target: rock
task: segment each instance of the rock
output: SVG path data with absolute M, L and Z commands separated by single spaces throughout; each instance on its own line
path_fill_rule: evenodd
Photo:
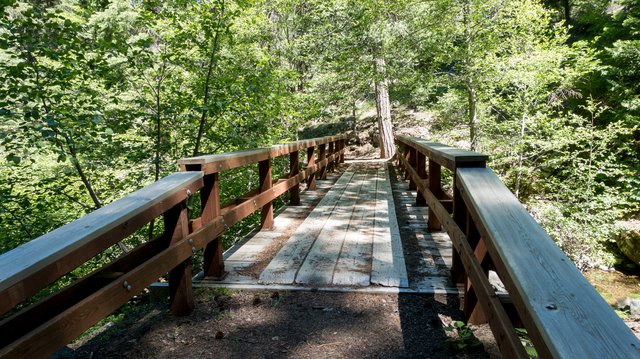
M 627 298 L 619 298 L 616 302 L 616 306 L 619 310 L 624 311 L 629 311 L 631 315 L 635 316 L 639 316 L 640 314 L 640 299 L 631 298 L 625 297 Z
M 620 225 L 621 231 L 616 238 L 616 242 L 622 253 L 631 260 L 635 263 L 640 265 L 640 222 L 634 221 L 632 222 L 626 222 Z
M 636 316 L 640 316 L 640 299 L 631 299 L 630 302 L 629 308 L 631 315 Z
M 488 278 L 491 285 L 495 291 L 499 293 L 502 292 L 507 292 L 507 291 L 503 283 L 495 271 L 490 270 L 489 273 Z
M 223 339 L 225 335 L 222 331 L 217 331 L 215 334 L 215 339 Z

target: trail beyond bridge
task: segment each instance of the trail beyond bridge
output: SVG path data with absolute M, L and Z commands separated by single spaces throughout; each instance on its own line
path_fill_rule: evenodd
M 460 294 L 466 322 L 489 324 L 504 358 L 528 358 L 518 334 L 526 330 L 540 358 L 640 358 L 640 342 L 490 169 L 486 168 L 488 156 L 406 136 L 396 136 L 398 155 L 394 161 L 344 161 L 345 137 L 330 136 L 251 150 L 181 159 L 180 171 L 0 256 L 0 314 L 6 315 L 0 324 L 0 358 L 33 358 L 49 356 L 166 274 L 167 284 L 154 284 L 168 287 L 171 311 L 177 315 L 188 315 L 194 309 L 193 286 L 362 293 Z M 44 288 L 158 217 L 162 217 L 164 233 L 65 288 L 30 305 L 22 305 Z M 225 172 L 257 164 L 258 186 L 246 193 L 223 203 L 220 183 L 225 180 Z M 260 212 L 260 229 L 225 251 L 220 236 L 224 231 L 255 212 Z M 191 257 L 203 250 L 203 269 L 192 273 Z M 289 203 L 274 213 L 273 202 L 283 195 Z

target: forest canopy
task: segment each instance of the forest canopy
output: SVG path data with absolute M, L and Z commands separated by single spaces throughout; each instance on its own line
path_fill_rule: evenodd
M 555 1 L 441 0 L 425 1 L 341 0 L 254 0 L 94 1 L 81 0 L 7 1 L 0 3 L 0 189 L 0 253 L 54 229 L 174 171 L 179 157 L 236 150 L 298 139 L 299 132 L 308 122 L 329 123 L 345 117 L 355 122 L 360 109 L 373 107 L 381 136 L 399 126 L 395 115 L 407 109 L 428 113 L 430 139 L 487 153 L 492 167 L 571 258 L 582 268 L 613 263 L 605 248 L 625 221 L 637 220 L 640 213 L 640 0 L 571 0 Z M 384 158 L 394 154 L 383 135 L 377 143 Z

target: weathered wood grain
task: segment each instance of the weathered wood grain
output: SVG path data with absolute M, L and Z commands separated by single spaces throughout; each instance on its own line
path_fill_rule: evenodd
M 408 280 L 399 230 L 392 194 L 387 167 L 385 165 L 378 170 L 379 184 L 379 188 L 376 192 L 376 200 L 375 223 L 373 246 L 373 257 L 372 264 L 371 283 L 385 286 L 408 287 Z
M 260 275 L 259 282 L 264 283 L 290 284 L 294 282 L 296 274 L 298 271 L 324 223 L 328 220 L 328 216 L 333 210 L 336 205 L 338 200 L 354 174 L 351 169 L 347 169 L 331 190 L 318 204 L 316 208 L 298 228 L 292 236 Z
M 0 313 L 4 313 L 8 310 L 53 281 L 126 236 L 186 198 L 202 186 L 202 172 L 191 172 L 189 173 L 175 173 L 66 225 L 22 245 L 0 256 Z
M 409 136 L 397 135 L 396 141 L 411 148 L 413 148 L 425 155 L 430 159 L 447 168 L 454 172 L 457 167 L 474 167 L 479 166 L 483 167 L 488 159 L 488 156 L 477 152 L 464 150 L 442 144 L 421 139 Z
M 498 345 L 502 354 L 509 358 L 528 358 L 515 332 L 515 330 L 503 306 L 489 282 L 482 267 L 475 257 L 473 250 L 469 244 L 464 233 L 458 226 L 448 211 L 436 196 L 427 188 L 425 183 L 419 183 L 418 189 L 426 198 L 428 205 L 447 232 L 455 249 L 454 254 L 458 254 L 462 265 L 476 289 L 475 291 L 479 301 L 487 314 L 487 318 Z M 412 178 L 419 179 L 418 173 L 412 167 L 408 166 L 405 159 L 400 159 Z
M 358 286 L 368 286 L 370 283 L 373 240 L 374 214 L 375 210 L 375 197 L 378 180 L 375 169 L 369 169 L 365 175 L 360 192 L 345 238 L 340 255 L 333 274 L 333 285 Z
M 349 225 L 354 210 L 354 206 L 358 198 L 365 174 L 358 170 L 342 193 L 337 204 L 331 212 L 328 219 L 324 224 L 312 246 L 299 271 L 296 276 L 295 282 L 299 284 L 315 285 L 317 286 L 330 285 L 332 282 L 333 274 Z
M 275 145 L 268 147 L 237 151 L 211 155 L 206 155 L 180 159 L 178 162 L 182 170 L 193 170 L 194 167 L 208 174 L 214 173 L 247 165 L 284 155 L 311 147 L 315 147 L 329 143 L 341 141 L 345 138 L 343 134 L 338 136 L 330 136 Z M 345 151 L 341 150 L 337 155 L 340 155 Z
M 497 270 L 505 285 L 541 356 L 560 358 L 640 358 L 640 342 L 547 234 L 535 221 L 514 196 L 490 169 L 458 169 L 458 184 L 461 188 L 462 195 L 495 263 Z

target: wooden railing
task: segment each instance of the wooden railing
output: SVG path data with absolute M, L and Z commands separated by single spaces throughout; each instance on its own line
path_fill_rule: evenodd
M 398 159 L 412 188 L 417 190 L 416 204 L 429 206 L 428 227 L 432 230 L 439 230 L 443 226 L 451 238 L 454 248 L 452 274 L 454 280 L 464 286 L 464 313 L 467 320 L 473 323 L 488 322 L 505 358 L 529 358 L 514 328 L 514 323 L 522 323 L 532 341 L 539 356 L 543 358 L 640 358 L 640 342 L 547 234 L 535 221 L 491 169 L 485 168 L 488 157 L 479 153 L 457 149 L 440 144 L 406 136 L 395 136 L 399 148 Z M 497 295 L 488 279 L 488 270 L 495 270 L 508 292 L 507 296 Z M 453 196 L 449 195 L 441 188 L 442 166 L 453 173 Z M 507 307 L 512 304 L 516 311 L 510 316 Z
M 5 314 L 34 295 L 47 286 L 161 215 L 164 221 L 164 231 L 162 235 L 141 245 L 87 276 L 6 318 L 0 322 L 0 358 L 36 358 L 47 357 L 126 302 L 164 274 L 169 273 L 170 304 L 172 312 L 178 315 L 188 314 L 193 309 L 191 257 L 198 250 L 204 248 L 205 275 L 222 276 L 224 272 L 220 234 L 227 228 L 260 209 L 262 214 L 262 227 L 273 226 L 273 200 L 288 191 L 293 204 L 299 203 L 299 184 L 306 179 L 309 189 L 315 188 L 315 177 L 324 177 L 327 169 L 343 160 L 345 141 L 344 136 L 332 136 L 258 149 L 184 159 L 180 160 L 181 173 L 175 173 L 81 218 L 12 250 L 0 256 L 0 316 Z M 218 175 L 221 171 L 258 163 L 261 186 L 227 205 L 220 204 Z M 271 159 L 289 154 L 290 172 L 274 182 L 271 178 Z M 203 210 L 200 217 L 190 220 L 186 202 L 199 191 Z M 300 170 L 299 151 L 305 151 L 307 156 L 306 169 Z

